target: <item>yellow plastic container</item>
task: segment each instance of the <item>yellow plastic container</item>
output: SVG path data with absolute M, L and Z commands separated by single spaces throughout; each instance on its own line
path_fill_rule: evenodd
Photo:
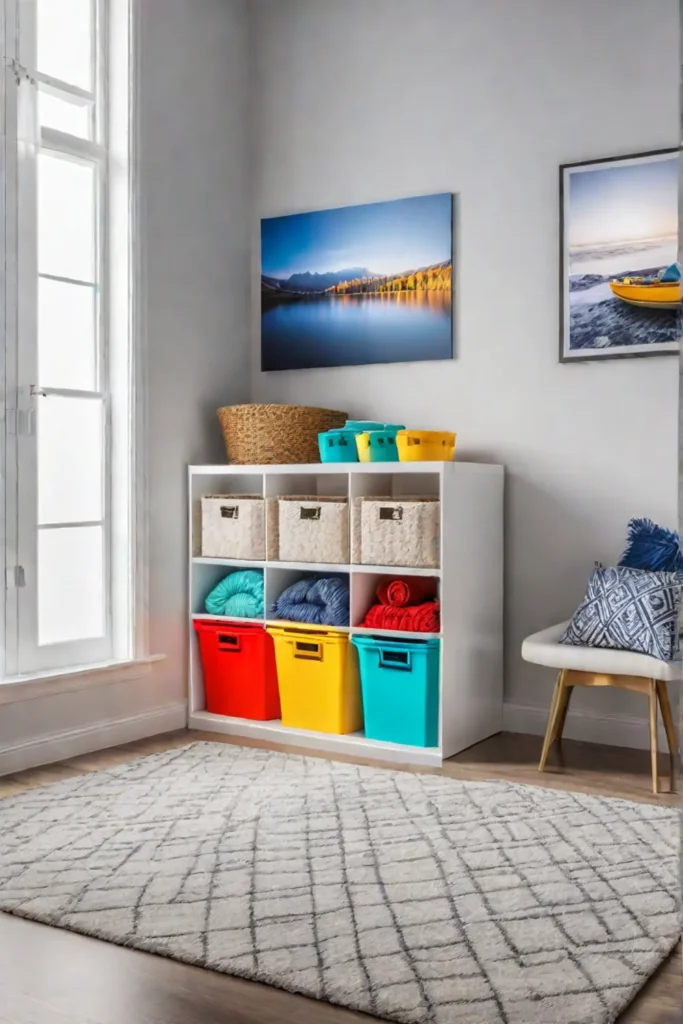
M 379 430 L 363 432 L 355 436 L 359 462 L 376 462 L 399 461 L 396 443 L 397 431 L 406 429 L 402 426 L 388 426 Z
M 365 431 L 356 433 L 356 443 L 359 462 L 390 461 L 399 461 L 396 449 L 396 436 L 398 431 L 406 429 L 403 424 L 378 424 L 374 427 L 368 427 Z
M 356 434 L 356 443 L 358 458 L 360 462 L 371 462 L 370 451 L 370 441 L 368 432 Z
M 403 462 L 412 461 L 452 461 L 455 453 L 457 434 L 450 432 L 406 430 L 398 431 L 396 438 L 399 460 Z
M 267 626 L 274 640 L 281 708 L 281 723 L 288 727 L 337 734 L 345 734 L 363 729 L 363 717 L 357 653 L 347 634 L 331 631 L 320 631 L 274 626 Z

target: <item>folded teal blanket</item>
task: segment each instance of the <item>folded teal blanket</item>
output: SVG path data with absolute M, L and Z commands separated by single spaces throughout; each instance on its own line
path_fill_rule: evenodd
M 208 614 L 223 616 L 233 616 L 247 618 L 264 618 L 264 576 L 262 571 L 248 569 L 230 573 L 214 587 L 205 600 L 205 609 Z
M 278 618 L 320 625 L 344 626 L 349 625 L 349 589 L 348 580 L 337 578 L 307 578 L 298 581 L 283 591 L 272 607 L 273 612 Z

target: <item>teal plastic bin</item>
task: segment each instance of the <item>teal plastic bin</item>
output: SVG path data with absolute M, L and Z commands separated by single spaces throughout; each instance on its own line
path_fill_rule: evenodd
M 437 747 L 439 742 L 439 686 L 440 640 L 432 637 L 424 640 L 390 641 L 377 637 L 353 635 L 351 639 L 358 651 L 366 738 L 422 747 Z
M 370 430 L 382 429 L 385 425 L 384 423 L 375 421 L 365 421 L 347 420 L 343 429 L 350 430 L 355 434 Z
M 342 463 L 359 461 L 356 443 L 356 431 L 349 429 L 342 428 L 317 434 L 321 463 Z

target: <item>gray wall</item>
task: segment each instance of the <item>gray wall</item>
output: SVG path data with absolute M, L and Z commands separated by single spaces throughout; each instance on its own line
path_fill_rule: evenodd
M 329 404 L 356 414 L 459 430 L 461 457 L 503 461 L 509 468 L 507 504 L 507 720 L 517 728 L 542 728 L 549 697 L 548 674 L 522 666 L 517 654 L 522 635 L 572 612 L 594 558 L 616 558 L 629 515 L 646 515 L 675 524 L 677 360 L 661 358 L 564 367 L 557 364 L 557 164 L 568 161 L 677 144 L 678 14 L 676 0 L 658 0 L 656 20 L 642 0 L 576 0 L 563 4 L 537 0 L 361 0 L 251 0 L 252 93 L 248 95 L 247 0 L 140 0 L 142 20 L 140 85 L 143 284 L 141 291 L 147 356 L 151 651 L 168 655 L 148 678 L 3 706 L 0 748 L 14 747 L 26 766 L 180 724 L 186 689 L 186 463 L 224 458 L 214 412 L 216 405 L 255 398 Z M 459 194 L 458 359 L 452 363 L 260 375 L 255 320 L 251 389 L 248 365 L 249 250 L 261 216 L 449 189 Z M 577 694 L 576 706 L 594 717 L 574 718 L 574 731 L 589 737 L 638 742 L 641 705 L 622 694 Z M 621 714 L 619 729 L 599 715 Z M 248 211 L 253 198 L 253 237 L 249 238 Z M 491 284 L 491 262 L 501 269 Z
M 150 566 L 150 604 L 151 650 L 169 655 L 154 685 L 185 699 L 187 676 L 186 576 L 187 572 L 187 463 L 226 460 L 215 411 L 218 406 L 248 400 L 249 382 L 247 343 L 248 277 L 247 25 L 245 0 L 141 0 L 144 14 L 141 49 L 141 184 L 144 203 L 143 223 L 149 416 Z
M 658 0 L 656 18 L 643 0 L 421 0 L 347 0 L 342 4 L 312 0 L 252 0 L 255 205 L 252 239 L 258 249 L 258 217 L 440 191 L 458 192 L 457 359 L 452 362 L 260 374 L 256 323 L 253 340 L 253 399 L 328 404 L 357 415 L 459 431 L 459 457 L 500 461 L 508 467 L 506 544 L 507 600 L 506 671 L 507 721 L 516 728 L 542 729 L 550 694 L 548 673 L 524 665 L 517 654 L 524 635 L 569 616 L 580 598 L 593 560 L 618 557 L 629 517 L 643 514 L 675 527 L 677 483 L 677 361 L 667 356 L 561 367 L 558 362 L 558 164 L 677 145 L 678 135 L 678 2 Z M 643 739 L 641 702 L 624 693 L 577 694 L 573 733 L 629 743 Z M 616 729 L 601 716 L 623 715 Z

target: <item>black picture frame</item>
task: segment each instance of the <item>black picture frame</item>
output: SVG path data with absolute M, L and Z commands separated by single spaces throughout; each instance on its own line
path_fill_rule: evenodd
M 669 157 L 678 163 L 679 147 L 673 147 L 638 153 L 561 164 L 559 168 L 559 335 L 559 362 L 566 364 L 577 362 L 585 363 L 597 360 L 633 358 L 652 356 L 677 355 L 680 350 L 681 319 L 680 312 L 674 314 L 676 340 L 615 345 L 577 347 L 572 350 L 570 342 L 571 312 L 569 281 L 569 247 L 568 243 L 569 189 L 571 175 L 592 170 L 606 169 L 611 165 L 632 166 L 636 164 L 666 161 Z M 622 273 L 626 274 L 630 271 L 626 265 Z M 618 276 L 614 274 L 606 274 L 606 278 Z M 678 257 L 675 252 L 673 262 Z

